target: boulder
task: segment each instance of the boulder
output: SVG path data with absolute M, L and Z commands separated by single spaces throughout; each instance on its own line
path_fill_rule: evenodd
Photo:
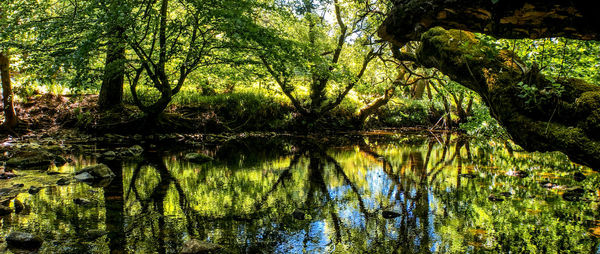
M 82 169 L 75 174 L 77 179 L 78 175 L 81 179 L 88 178 L 88 174 L 92 176 L 93 177 L 92 181 L 98 180 L 106 178 L 111 178 L 115 176 L 113 172 L 109 167 L 104 164 L 96 164 L 98 165 L 89 166 Z
M 139 145 L 135 145 L 131 147 L 122 152 L 123 155 L 126 156 L 139 156 L 143 153 L 144 149 L 140 146 Z
M 213 158 L 209 156 L 199 153 L 189 153 L 185 155 L 184 159 L 191 162 L 196 163 L 205 163 L 213 160 Z
M 87 182 L 92 181 L 96 178 L 89 173 L 87 172 L 83 172 L 74 176 L 74 178 L 78 181 Z
M 66 185 L 70 184 L 70 183 L 69 179 L 65 178 L 63 178 L 59 179 L 56 183 L 58 185 Z
M 36 194 L 42 189 L 41 187 L 31 186 L 28 191 L 28 193 L 34 195 L 32 194 Z
M 0 204 L 0 216 L 3 216 L 11 214 L 13 211 L 14 210 L 7 206 L 5 206 Z
M 14 248 L 22 249 L 31 250 L 39 249 L 44 241 L 39 237 L 29 233 L 18 231 L 13 231 L 6 237 L 6 241 L 9 247 Z
M 196 239 L 192 239 L 185 242 L 182 249 L 180 253 L 183 254 L 201 254 L 216 253 L 222 249 L 222 246 L 215 244 L 198 240 Z
M 12 156 L 6 163 L 7 168 L 8 167 L 25 169 L 32 168 L 47 167 L 53 162 L 54 156 L 48 152 L 42 151 L 21 151 Z

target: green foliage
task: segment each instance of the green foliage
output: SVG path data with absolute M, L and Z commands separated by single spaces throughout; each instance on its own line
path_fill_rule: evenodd
M 525 104 L 531 107 L 539 104 L 553 101 L 559 98 L 565 90 L 562 84 L 558 83 L 554 83 L 540 90 L 537 86 L 525 84 L 521 81 L 517 85 L 519 92 L 518 96 L 525 100 Z
M 508 139 L 509 137 L 503 127 L 491 116 L 488 108 L 485 105 L 477 104 L 473 108 L 472 115 L 468 117 L 467 122 L 460 124 L 459 128 L 463 131 L 472 136 L 479 137 L 490 137 Z

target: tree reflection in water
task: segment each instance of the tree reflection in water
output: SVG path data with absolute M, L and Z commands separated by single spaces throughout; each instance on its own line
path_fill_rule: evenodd
M 194 238 L 223 245 L 227 253 L 282 253 L 286 252 L 335 253 L 360 252 L 383 253 L 456 253 L 490 251 L 513 252 L 559 252 L 563 250 L 595 252 L 599 241 L 593 236 L 597 226 L 597 175 L 591 173 L 581 184 L 570 177 L 575 171 L 592 172 L 569 162 L 559 154 L 532 154 L 505 149 L 505 144 L 491 141 L 471 141 L 465 138 L 445 134 L 440 136 L 367 136 L 341 142 L 326 142 L 314 139 L 261 140 L 251 139 L 223 145 L 207 152 L 217 157 L 215 161 L 200 165 L 179 160 L 183 154 L 168 152 L 147 152 L 137 161 L 104 161 L 118 176 L 108 186 L 100 189 L 81 184 L 49 188 L 39 195 L 20 194 L 19 198 L 32 208 L 30 215 L 15 215 L 2 219 L 2 231 L 20 227 L 36 232 L 48 239 L 42 251 L 57 253 L 72 251 L 65 242 L 77 242 L 81 251 L 123 253 L 135 252 L 176 253 L 187 239 Z M 560 187 L 582 186 L 588 191 L 582 202 L 567 202 L 560 197 L 564 189 L 546 189 L 539 184 L 548 180 Z M 66 201 L 76 197 L 84 197 L 98 201 L 98 207 L 81 207 Z M 106 229 L 107 236 L 91 241 L 82 238 L 86 229 Z M 521 178 L 506 173 L 517 170 L 526 171 L 531 176 Z M 488 196 L 506 194 L 504 202 L 489 201 Z M 397 218 L 386 219 L 381 215 L 385 211 L 399 214 Z

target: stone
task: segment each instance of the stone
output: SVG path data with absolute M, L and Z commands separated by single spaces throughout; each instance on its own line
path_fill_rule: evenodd
M 44 152 L 22 152 L 24 153 L 19 153 L 14 156 L 7 161 L 6 164 L 7 167 L 27 169 L 29 168 L 42 167 L 49 166 L 52 162 L 52 157 L 48 153 Z
M 41 191 L 42 188 L 41 187 L 31 186 L 28 191 L 28 193 L 34 195 L 32 194 L 36 194 L 40 191 Z
M 574 179 L 579 182 L 580 182 L 586 179 L 587 178 L 584 174 L 580 172 L 576 172 L 573 176 L 574 176 Z
M 382 217 L 386 219 L 391 219 L 401 216 L 401 214 L 397 212 L 391 211 L 382 211 Z
M 75 175 L 74 179 L 78 181 L 85 182 L 92 181 L 96 178 L 89 173 L 87 172 L 82 172 L 82 173 Z
M 305 218 L 305 213 L 301 211 L 297 210 L 296 210 L 292 213 L 292 217 L 298 220 L 304 220 Z
M 62 178 L 58 180 L 56 184 L 59 185 L 66 185 L 70 184 L 70 183 L 69 179 L 65 178 Z
M 585 192 L 585 191 L 583 188 L 579 187 L 573 187 L 575 188 L 570 188 L 565 191 L 562 196 L 564 200 L 569 201 L 580 201 L 583 196 Z
M 474 174 L 461 174 L 458 176 L 466 178 L 471 179 L 475 178 L 477 176 Z
M 135 145 L 127 149 L 127 152 L 132 156 L 138 156 L 142 154 L 144 150 L 141 146 L 137 145 Z
M 118 155 L 113 151 L 108 151 L 104 153 L 103 153 L 101 157 L 105 159 L 111 160 L 109 159 L 113 159 Z
M 0 204 L 0 216 L 3 216 L 11 214 L 13 211 L 14 210 L 7 206 L 5 206 Z
M 111 178 L 115 176 L 113 172 L 109 167 L 104 164 L 96 164 L 98 165 L 89 166 L 84 168 L 77 172 L 76 171 L 76 175 L 81 175 L 79 174 L 87 173 L 96 178 L 102 179 L 103 178 Z
M 180 253 L 183 254 L 201 254 L 216 253 L 222 249 L 222 246 L 215 244 L 198 240 L 196 239 L 192 239 L 185 242 L 182 249 Z
M 73 202 L 78 205 L 87 206 L 91 205 L 92 203 L 93 202 L 87 199 L 81 198 L 77 198 L 72 200 L 74 201 Z
M 65 157 L 60 156 L 56 155 L 58 156 L 55 156 L 53 161 L 56 166 L 61 166 L 67 163 L 67 159 L 63 158 Z
M 23 212 L 24 207 L 23 203 L 20 200 L 16 199 L 13 202 L 14 210 L 15 208 L 15 213 L 19 214 L 19 212 L 20 214 L 22 210 Z
M 492 194 L 488 197 L 488 201 L 489 200 L 493 202 L 499 202 L 504 201 L 504 198 L 496 196 L 497 195 Z
M 38 249 L 42 246 L 43 240 L 39 237 L 29 233 L 18 231 L 13 231 L 6 237 L 6 241 L 9 247 L 21 249 L 32 250 Z
M 99 229 L 91 229 L 85 232 L 85 237 L 86 239 L 91 241 L 96 240 L 96 239 L 101 237 L 107 234 L 107 232 L 103 230 Z
M 205 163 L 213 160 L 213 158 L 209 156 L 199 153 L 189 153 L 185 155 L 184 159 L 191 162 L 196 163 Z

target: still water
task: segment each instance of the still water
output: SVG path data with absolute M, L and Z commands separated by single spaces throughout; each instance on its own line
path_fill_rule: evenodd
M 117 175 L 107 187 L 95 187 L 74 181 L 66 186 L 56 186 L 56 180 L 62 177 L 72 177 L 72 173 L 85 166 L 100 163 L 94 159 L 73 155 L 74 162 L 53 170 L 62 174 L 52 175 L 37 171 L 18 171 L 20 177 L 0 182 L 0 187 L 23 183 L 26 191 L 31 185 L 44 187 L 38 194 L 20 193 L 16 198 L 24 207 L 22 212 L 0 218 L 0 236 L 2 240 L 12 229 L 35 233 L 45 239 L 40 253 L 178 253 L 186 240 L 193 238 L 221 245 L 223 253 L 478 253 L 482 252 L 545 253 L 597 253 L 600 231 L 598 206 L 600 187 L 598 173 L 572 163 L 560 153 L 526 153 L 503 141 L 473 140 L 447 134 L 431 135 L 381 134 L 344 138 L 253 138 L 241 139 L 196 151 L 162 151 L 148 148 L 141 158 L 130 161 L 104 161 Z M 214 157 L 214 161 L 203 164 L 192 164 L 181 159 L 188 152 L 201 152 Z M 574 201 L 565 200 L 562 195 L 575 187 L 582 187 L 585 193 Z M 94 239 L 88 238 L 90 229 L 99 229 L 107 235 Z M 5 251 L 5 243 L 0 239 L 0 252 Z M 89 200 L 82 205 L 77 199 Z

